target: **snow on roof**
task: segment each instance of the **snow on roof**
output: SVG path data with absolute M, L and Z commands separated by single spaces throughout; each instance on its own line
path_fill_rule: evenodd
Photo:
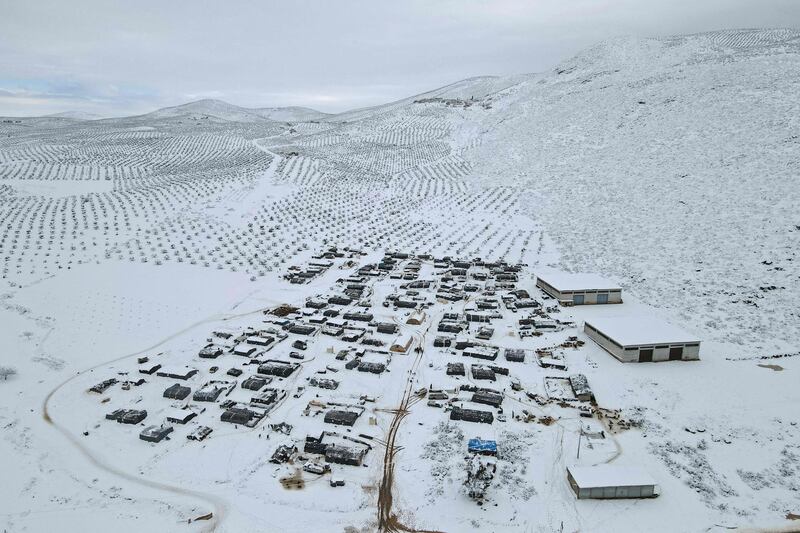
M 542 280 L 559 291 L 576 291 L 588 289 L 601 290 L 621 290 L 620 285 L 608 279 L 596 274 L 590 273 L 573 273 L 545 270 L 536 272 L 536 277 Z
M 655 481 L 643 468 L 632 466 L 623 466 L 607 464 L 592 466 L 568 466 L 567 468 L 572 477 L 579 488 L 623 487 L 656 485 Z
M 587 324 L 604 334 L 623 346 L 631 346 L 684 343 L 699 343 L 700 339 L 669 323 L 657 318 L 649 316 L 620 316 L 618 317 L 599 317 L 586 320 Z
M 167 410 L 165 417 L 170 418 L 180 420 L 184 420 L 187 416 L 197 414 L 192 411 L 187 409 L 182 409 L 175 408 Z

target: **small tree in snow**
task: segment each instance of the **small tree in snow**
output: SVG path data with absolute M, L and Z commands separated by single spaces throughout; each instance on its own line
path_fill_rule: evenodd
M 8 378 L 8 377 L 16 375 L 17 373 L 16 369 L 15 369 L 11 367 L 0 367 L 0 376 L 5 380 L 9 379 Z

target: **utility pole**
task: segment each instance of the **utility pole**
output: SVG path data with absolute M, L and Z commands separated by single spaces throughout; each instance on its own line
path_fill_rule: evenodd
M 583 433 L 583 428 L 581 423 L 579 438 L 577 453 L 576 459 L 579 459 L 580 455 L 581 442 Z

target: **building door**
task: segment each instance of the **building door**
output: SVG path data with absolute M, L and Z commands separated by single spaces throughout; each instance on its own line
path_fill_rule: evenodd
M 649 349 L 640 349 L 639 354 L 639 362 L 652 362 L 653 360 L 653 349 L 651 348 Z
M 671 361 L 678 360 L 682 360 L 683 352 L 683 347 L 671 347 L 669 353 L 669 360 Z
M 577 295 L 573 295 L 573 304 L 576 305 L 583 305 L 584 303 L 584 295 L 579 295 L 575 294 Z
M 600 293 L 598 294 L 597 295 L 597 304 L 607 304 L 608 302 L 608 294 L 606 293 Z

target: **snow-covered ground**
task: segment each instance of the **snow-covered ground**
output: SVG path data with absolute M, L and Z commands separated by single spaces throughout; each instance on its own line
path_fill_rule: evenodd
M 399 529 L 449 531 L 721 531 L 725 529 L 799 530 L 800 500 L 799 380 L 800 221 L 795 207 L 800 199 L 800 33 L 790 30 L 749 30 L 660 39 L 618 39 L 585 51 L 547 74 L 474 78 L 387 105 L 330 116 L 305 109 L 246 109 L 215 101 L 201 101 L 136 117 L 94 120 L 48 117 L 0 121 L 0 364 L 18 372 L 0 383 L 0 527 L 9 531 L 153 530 L 166 531 L 366 531 Z M 420 290 L 432 304 L 421 325 L 407 325 L 404 310 L 381 305 L 403 282 L 386 276 L 370 280 L 368 298 L 377 321 L 394 322 L 424 351 L 367 357 L 388 362 L 389 372 L 378 375 L 344 369 L 336 353 L 355 344 L 321 334 L 312 336 L 298 372 L 273 384 L 289 394 L 253 429 L 220 422 L 220 406 L 190 401 L 202 413 L 158 445 L 138 440 L 141 428 L 104 420 L 116 408 L 148 409 L 145 425 L 160 423 L 175 403 L 161 396 L 171 379 L 146 375 L 146 383 L 124 390 L 119 382 L 99 395 L 86 390 L 105 379 L 138 379 L 138 357 L 200 370 L 189 382 L 193 391 L 235 366 L 249 371 L 244 358 L 228 353 L 213 361 L 196 357 L 214 331 L 272 327 L 263 311 L 341 292 L 339 281 L 389 251 L 525 264 L 517 286 L 551 307 L 531 276 L 537 266 L 601 273 L 622 282 L 625 304 L 561 308 L 551 316 L 576 325 L 538 337 L 521 337 L 516 314 L 506 309 L 494 323 L 493 345 L 529 350 L 525 363 L 495 361 L 510 372 L 488 386 L 504 391 L 503 420 L 489 425 L 454 420 L 407 391 L 457 388 L 474 380 L 446 375 L 447 362 L 479 363 L 433 345 L 438 321 L 445 312 L 461 312 L 475 300 L 447 304 Z M 625 313 L 650 314 L 669 320 L 702 339 L 701 361 L 623 365 L 582 335 L 582 320 Z M 329 487 L 328 477 L 300 471 L 301 465 L 268 462 L 279 444 L 303 445 L 304 437 L 331 430 L 310 400 L 358 405 L 364 395 L 370 398 L 350 434 L 371 437 L 363 467 L 332 465 L 345 487 Z M 640 465 L 659 483 L 661 495 L 648 500 L 576 500 L 566 480 L 566 465 L 602 463 Z M 463 491 L 467 439 L 497 439 L 497 472 L 480 506 Z M 574 402 L 538 404 L 533 398 L 568 394 L 564 376 L 585 373 L 601 408 L 618 413 L 632 428 L 611 431 L 599 418 L 580 418 Z M 342 259 L 308 284 L 292 285 L 281 277 L 331 246 L 362 250 L 367 254 Z M 557 349 L 568 365 L 567 373 L 535 365 L 532 350 L 558 345 L 574 334 L 587 343 L 579 348 Z M 389 437 L 395 450 L 389 522 L 381 521 Z M 323 376 L 341 381 L 335 392 L 310 386 L 306 378 Z M 265 355 L 288 361 L 294 333 Z M 201 424 L 214 430 L 202 443 L 185 438 Z M 438 277 L 431 261 L 421 260 L 420 280 Z M 246 402 L 251 395 L 238 384 L 229 398 Z M 280 421 L 295 426 L 289 436 L 269 428 Z M 374 334 L 389 345 L 398 336 Z M 586 436 L 605 428 L 605 439 Z

